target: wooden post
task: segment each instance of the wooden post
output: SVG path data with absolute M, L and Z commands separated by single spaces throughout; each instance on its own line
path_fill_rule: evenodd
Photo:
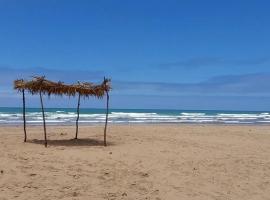
M 25 143 L 27 139 L 26 128 L 26 122 L 25 111 L 26 113 L 25 108 L 25 90 L 24 89 L 22 90 L 23 96 L 23 114 L 24 128 L 24 141 Z
M 81 94 L 79 92 L 78 102 L 77 109 L 77 113 L 76 126 L 76 134 L 75 139 L 77 139 L 78 133 L 78 128 L 79 114 L 80 102 L 80 98 Z
M 108 119 L 109 105 L 109 95 L 107 90 L 106 93 L 107 98 L 106 111 L 106 118 L 104 132 L 104 146 L 107 146 L 106 137 L 107 127 Z
M 41 107 L 42 109 L 43 120 L 44 134 L 45 144 L 44 142 L 46 148 L 47 146 L 47 139 L 46 130 L 46 126 L 45 117 L 43 103 L 41 90 L 39 94 L 40 94 Z

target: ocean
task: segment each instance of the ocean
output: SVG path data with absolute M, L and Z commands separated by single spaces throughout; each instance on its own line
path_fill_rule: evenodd
M 154 124 L 158 123 L 191 124 L 270 124 L 270 112 L 266 111 L 262 112 L 256 111 L 233 111 L 211 110 L 169 110 L 147 109 L 110 109 L 109 116 L 109 122 L 115 124 L 126 124 L 130 123 L 132 124 L 149 123 Z M 77 116 L 76 108 L 45 108 L 46 123 L 57 125 L 55 124 L 63 125 L 74 124 Z M 87 125 L 104 123 L 105 119 L 105 109 L 100 109 L 80 108 L 80 118 L 79 123 Z M 22 108 L 0 107 L 0 125 L 6 125 L 4 124 L 14 125 L 23 124 L 22 112 Z M 38 125 L 42 124 L 42 116 L 41 109 L 37 108 L 26 108 L 26 119 L 28 124 Z

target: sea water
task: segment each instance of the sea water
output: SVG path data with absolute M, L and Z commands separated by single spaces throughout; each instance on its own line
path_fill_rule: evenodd
M 217 124 L 270 124 L 270 112 L 266 111 L 233 111 L 211 110 L 170 110 L 148 109 L 110 109 L 109 114 L 109 123 L 120 124 L 133 123 L 131 124 L 149 123 L 153 124 L 158 123 L 168 123 L 181 124 L 185 123 L 202 124 L 210 124 L 208 123 Z M 75 123 L 77 116 L 76 109 L 70 108 L 47 108 L 45 111 L 46 123 L 51 124 L 71 124 Z M 100 109 L 80 108 L 80 117 L 79 124 L 95 124 L 104 123 L 106 115 L 105 114 L 105 109 Z M 22 108 L 10 108 L 6 107 L 2 108 L 0 106 L 0 124 L 14 124 L 14 125 L 23 123 Z M 26 119 L 28 124 L 42 124 L 42 114 L 40 108 L 26 108 Z

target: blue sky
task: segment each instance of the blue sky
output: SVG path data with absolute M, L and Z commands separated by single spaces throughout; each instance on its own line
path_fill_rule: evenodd
M 155 0 L 151 1 L 111 0 L 82 1 L 40 0 L 0 0 L 0 106 L 20 106 L 20 96 L 12 88 L 12 81 L 16 78 L 29 78 L 33 75 L 45 75 L 49 79 L 68 82 L 85 81 L 101 81 L 104 76 L 112 78 L 113 88 L 111 105 L 115 108 L 214 109 L 245 110 L 270 110 L 270 16 L 269 12 L 270 2 L 259 0 L 228 0 L 224 1 L 208 0 L 174 0 L 163 1 Z M 47 107 L 73 107 L 76 100 L 65 98 L 61 100 L 54 97 L 46 102 Z M 103 107 L 104 101 L 84 101 L 83 107 Z M 31 106 L 39 106 L 38 98 L 28 98 Z

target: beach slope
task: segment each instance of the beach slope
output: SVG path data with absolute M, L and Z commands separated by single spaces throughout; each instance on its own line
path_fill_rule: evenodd
M 21 199 L 29 200 L 50 199 L 147 199 L 159 200 L 164 199 L 172 200 L 176 199 L 195 200 L 255 199 L 253 200 L 270 199 L 270 126 L 233 126 L 211 125 L 128 125 L 119 126 L 113 125 L 108 128 L 108 146 L 103 148 L 103 126 L 84 126 L 80 127 L 78 140 L 73 140 L 75 132 L 75 127 L 69 126 L 48 126 L 48 148 L 44 148 L 42 127 L 32 126 L 28 128 L 28 142 L 24 144 L 22 127 L 10 126 L 0 126 L 0 200 Z

